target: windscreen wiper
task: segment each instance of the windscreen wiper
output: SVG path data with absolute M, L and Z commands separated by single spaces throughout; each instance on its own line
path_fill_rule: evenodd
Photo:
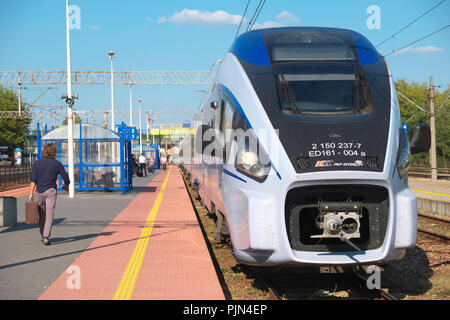
M 356 112 L 355 111 L 355 103 L 354 106 L 354 110 L 355 114 L 357 112 L 360 113 L 361 102 L 360 99 L 360 94 L 361 82 L 360 73 L 355 71 L 355 83 L 354 87 L 356 99 Z
M 292 102 L 289 95 L 289 91 L 287 86 L 287 82 L 283 74 L 280 74 L 281 78 L 282 78 L 280 82 L 282 86 L 285 96 L 286 96 L 289 108 L 290 111 L 294 113 L 301 113 L 301 111 L 297 106 L 296 104 Z

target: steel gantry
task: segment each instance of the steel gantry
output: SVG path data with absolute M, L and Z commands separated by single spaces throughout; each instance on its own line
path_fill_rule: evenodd
M 214 78 L 215 72 L 206 71 L 204 72 L 183 72 L 177 71 L 169 72 L 147 71 L 118 71 L 113 73 L 114 84 L 123 85 L 208 85 L 212 84 Z M 67 84 L 67 71 L 0 71 L 0 85 L 23 84 Z M 103 71 L 72 71 L 72 84 L 111 84 L 111 72 Z
M 181 118 L 188 119 L 193 118 L 193 114 L 197 111 L 194 109 L 149 109 L 141 111 L 144 115 L 149 117 L 153 120 L 167 118 Z M 0 119 L 9 118 L 24 118 L 35 119 L 40 117 L 44 111 L 54 117 L 58 116 L 64 119 L 66 114 L 63 111 L 59 112 L 52 110 L 24 110 L 19 115 L 19 111 L 0 111 Z M 105 108 L 97 110 L 84 110 L 81 108 L 73 111 L 80 116 L 83 115 L 91 118 L 103 116 L 105 112 L 110 113 L 111 111 Z M 129 112 L 126 108 L 115 110 L 115 114 L 120 118 L 125 118 Z M 52 108 L 61 108 L 61 106 L 56 106 Z M 38 108 L 40 107 L 45 108 L 42 106 L 35 106 Z

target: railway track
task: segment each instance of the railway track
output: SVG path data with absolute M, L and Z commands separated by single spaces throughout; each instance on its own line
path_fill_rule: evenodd
M 318 275 L 310 274 L 299 283 L 294 280 L 300 278 L 295 274 L 289 273 L 275 277 L 276 271 L 265 274 L 258 274 L 261 282 L 265 283 L 274 300 L 299 299 L 317 299 L 321 298 L 330 299 L 337 299 L 341 298 L 354 299 L 372 299 L 395 300 L 398 299 L 382 288 L 370 290 L 366 284 L 370 276 L 361 268 L 358 269 L 352 269 L 353 273 L 335 275 L 333 278 L 326 277 L 329 275 Z M 448 235 L 450 219 L 442 218 L 420 213 L 418 213 L 419 223 L 418 231 L 436 238 L 440 241 L 448 241 L 450 237 Z M 315 283 L 315 290 L 310 287 L 311 283 Z M 352 276 L 359 280 L 355 282 Z M 438 228 L 433 231 L 432 227 Z M 297 291 L 297 295 L 292 293 Z M 336 291 L 340 294 L 335 295 Z M 282 277 L 288 278 L 283 280 Z M 316 288 L 323 288 L 318 290 Z
M 383 289 L 374 290 L 369 290 L 366 284 L 368 276 L 363 273 L 357 273 L 351 268 L 347 268 L 345 273 L 330 273 L 337 271 L 332 268 L 325 268 L 325 274 L 323 269 L 317 268 L 279 267 L 256 267 L 238 264 L 247 278 L 254 278 L 257 283 L 261 284 L 261 288 L 268 291 L 272 300 L 306 300 L 321 299 L 350 300 L 348 299 L 359 300 L 388 299 L 396 299 Z M 196 197 L 196 192 L 189 185 L 187 177 L 184 179 L 194 206 L 201 204 Z M 230 244 L 223 244 L 220 246 L 225 246 L 232 252 Z M 205 241 L 210 241 L 206 237 Z M 222 265 L 218 267 L 222 270 Z
M 300 268 L 260 267 L 252 267 L 240 264 L 233 258 L 231 246 L 224 243 L 214 244 L 212 238 L 213 230 L 211 224 L 214 224 L 210 216 L 196 197 L 196 192 L 188 186 L 189 178 L 185 177 L 186 186 L 199 219 L 204 228 L 209 224 L 209 230 L 203 234 L 211 249 L 211 254 L 217 265 L 216 269 L 225 289 L 227 299 L 254 300 L 254 291 L 258 290 L 259 299 L 289 300 L 394 300 L 396 296 L 404 298 L 403 287 L 410 288 L 402 283 L 410 280 L 401 278 L 398 283 L 391 279 L 396 279 L 395 273 L 403 270 L 403 266 L 392 268 L 379 268 L 382 272 L 382 282 L 389 287 L 393 285 L 392 289 L 396 292 L 394 297 L 384 288 L 370 290 L 367 286 L 367 281 L 371 274 L 363 271 L 357 273 L 353 270 L 344 274 L 308 273 Z M 442 225 L 448 228 L 449 219 L 445 219 L 419 213 L 419 232 L 422 236 L 417 239 L 432 238 L 433 243 L 441 245 L 448 240 L 448 236 L 437 230 L 428 230 L 431 225 Z M 413 252 L 408 259 L 418 259 Z M 254 289 L 252 293 L 245 292 L 250 287 Z M 223 262 L 224 256 L 229 256 L 227 262 Z M 238 278 L 243 280 L 237 284 Z
M 253 271 L 260 282 L 266 286 L 271 295 L 274 300 L 315 300 L 319 299 L 334 300 L 375 300 L 379 299 L 386 300 L 397 300 L 397 298 L 390 294 L 385 290 L 381 288 L 368 289 L 367 283 L 369 276 L 361 269 L 354 269 L 350 268 L 346 269 L 345 273 L 325 274 L 319 274 L 316 267 L 316 272 L 309 269 L 304 270 L 297 268 L 291 271 L 280 269 L 277 271 L 266 267 L 269 271 L 260 272 Z
M 411 167 L 408 173 L 408 176 L 412 177 L 431 178 L 431 169 L 427 167 Z M 449 180 L 450 178 L 450 172 L 449 168 L 438 168 L 437 171 L 437 178 L 440 179 L 445 180 Z
M 446 241 L 450 240 L 449 232 L 450 224 L 450 219 L 442 218 L 429 215 L 428 214 L 418 213 L 418 232 L 424 233 L 424 234 L 432 236 L 441 240 L 442 241 Z M 424 225 L 429 226 L 424 228 Z

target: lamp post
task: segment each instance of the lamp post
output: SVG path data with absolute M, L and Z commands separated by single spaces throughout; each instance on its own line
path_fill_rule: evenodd
M 73 111 L 72 107 L 74 103 L 72 96 L 71 70 L 70 44 L 69 9 L 69 0 L 66 0 L 66 38 L 67 60 L 67 96 L 66 101 L 67 105 L 68 127 L 68 171 L 70 181 L 69 188 L 69 198 L 74 198 L 75 189 L 74 188 L 75 181 L 74 176 L 74 155 L 73 151 L 74 147 L 73 134 Z
M 130 123 L 130 127 L 134 126 L 133 125 L 132 120 L 132 82 L 129 82 L 129 101 L 130 107 L 129 105 L 130 110 L 129 111 Z
M 138 100 L 139 108 L 139 133 L 140 149 L 140 155 L 143 151 L 142 144 L 142 134 L 141 117 L 141 105 L 142 99 L 138 99 L 137 102 Z
M 113 60 L 115 55 L 113 51 L 110 51 L 108 54 L 110 58 L 111 64 L 111 130 L 115 131 L 114 107 L 114 84 L 113 65 Z

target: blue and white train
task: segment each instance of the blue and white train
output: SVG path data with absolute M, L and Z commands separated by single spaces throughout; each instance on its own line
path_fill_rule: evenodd
M 416 198 L 408 186 L 407 175 L 412 153 L 429 150 L 430 131 L 425 123 L 416 128 L 410 144 L 403 129 L 394 84 L 385 60 L 364 36 L 349 30 L 329 28 L 293 27 L 255 30 L 240 35 L 220 63 L 213 86 L 195 119 L 197 130 L 194 138 L 186 137 L 181 144 L 182 164 L 207 209 L 217 216 L 217 240 L 229 234 L 235 256 L 240 262 L 255 265 L 283 264 L 344 266 L 349 265 L 377 264 L 401 258 L 407 248 L 415 245 L 417 230 Z

